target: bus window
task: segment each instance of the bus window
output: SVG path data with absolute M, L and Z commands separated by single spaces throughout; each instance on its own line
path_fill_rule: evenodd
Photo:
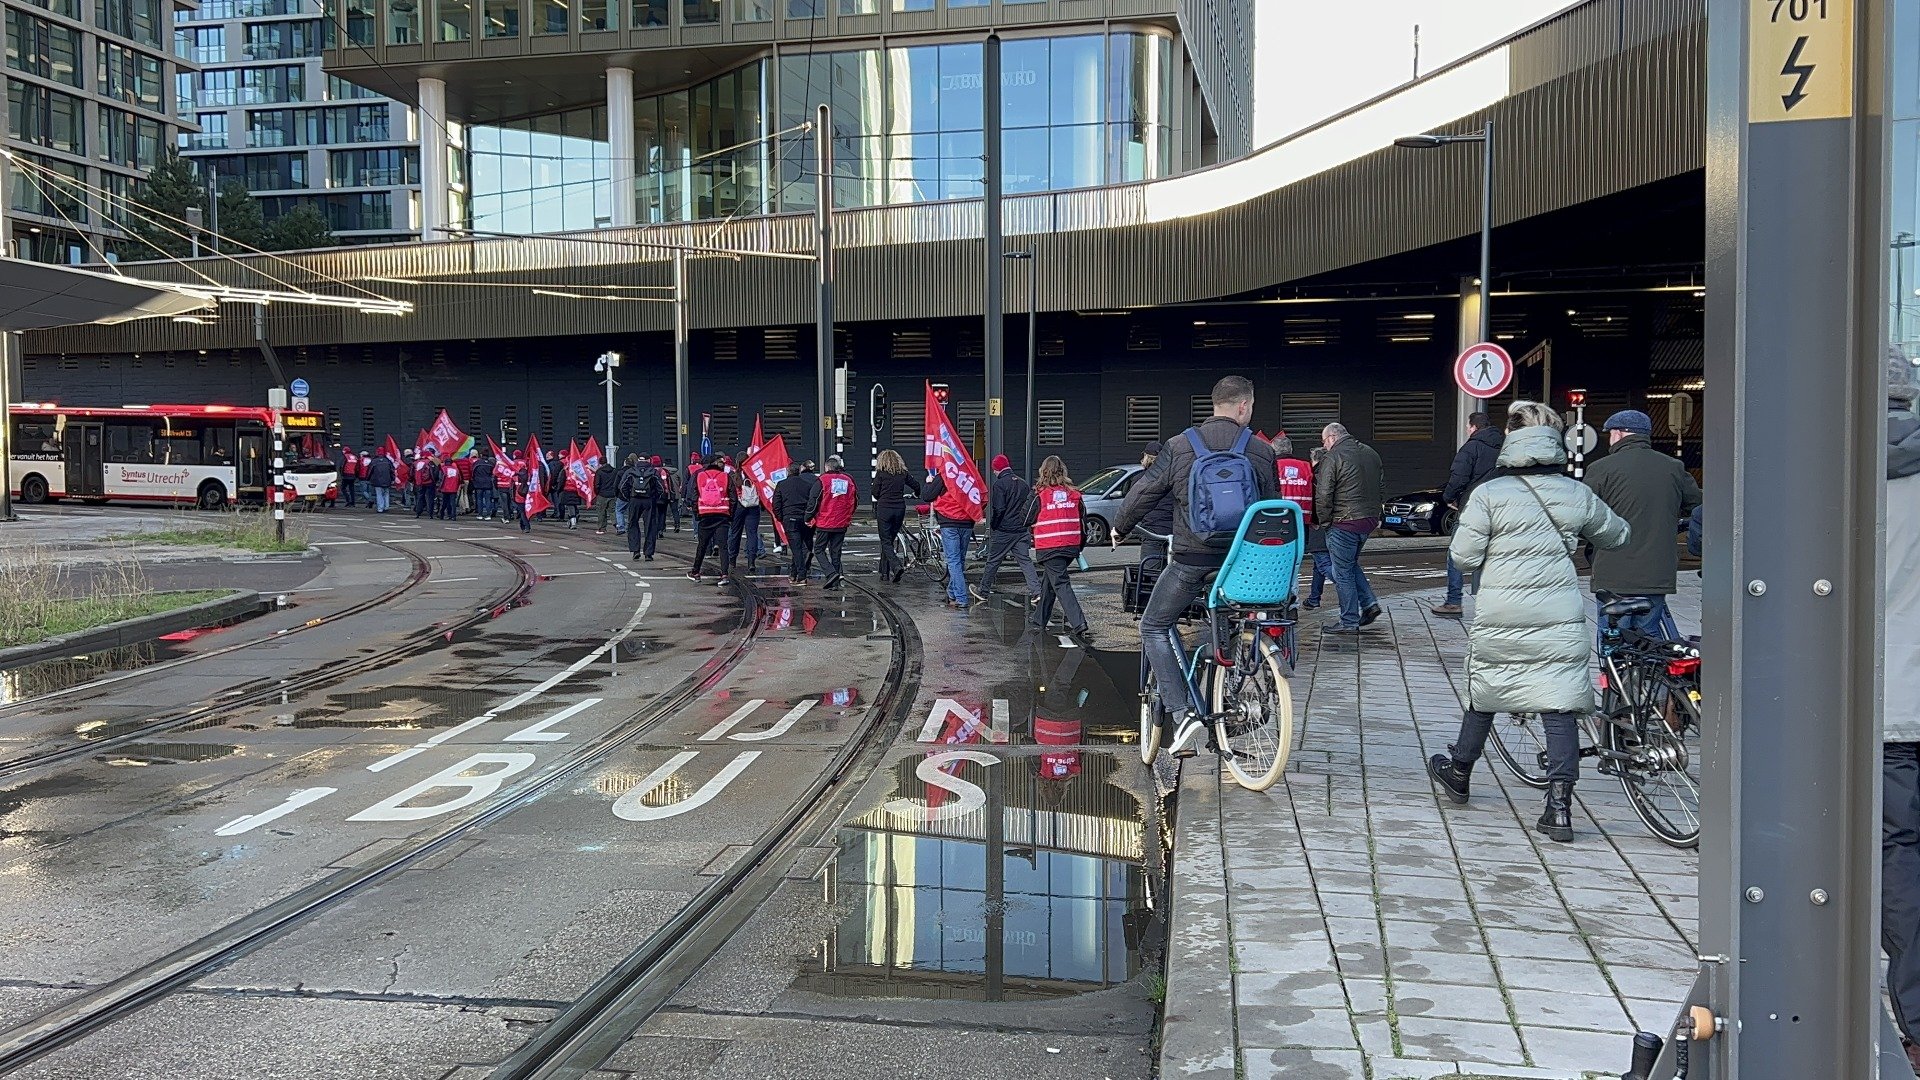
M 160 463 L 170 465 L 202 465 L 202 445 L 199 435 L 174 431 L 161 441 Z
M 202 431 L 203 462 L 210 464 L 231 464 L 234 459 L 235 436 L 234 429 L 230 426 L 210 426 Z
M 64 456 L 64 449 L 55 423 L 48 420 L 15 420 L 8 453 L 17 458 L 26 458 L 58 460 Z
M 107 453 L 106 460 L 125 463 L 150 464 L 155 462 L 154 427 L 151 422 L 129 423 L 107 424 Z

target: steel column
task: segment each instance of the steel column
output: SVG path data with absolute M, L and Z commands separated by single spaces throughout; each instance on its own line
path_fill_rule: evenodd
M 1002 61 L 1001 38 L 991 33 L 985 40 L 982 72 L 984 141 L 984 186 L 983 225 L 985 242 L 984 261 L 985 270 L 983 355 L 984 359 L 985 437 L 982 467 L 983 475 L 991 476 L 989 461 L 1004 450 L 1004 382 L 1005 368 L 1003 230 L 1002 200 L 1003 184 Z
M 683 469 L 688 465 L 689 401 L 689 332 L 687 258 L 685 251 L 676 249 L 673 254 L 673 342 L 676 412 L 674 468 Z
M 823 464 L 831 452 L 835 407 L 832 397 L 834 382 L 834 295 L 832 216 L 833 184 L 832 115 L 829 105 L 822 104 L 817 107 L 814 131 L 816 191 L 815 209 L 816 249 L 816 319 L 817 415 L 819 422 L 816 459 Z
M 1024 465 L 1029 482 L 1036 474 L 1036 426 L 1035 375 L 1037 352 L 1037 289 L 1038 267 L 1037 252 L 1030 251 L 1026 264 L 1028 276 L 1028 318 L 1027 363 L 1025 394 L 1025 428 Z
M 1694 1001 L 1721 1018 L 1721 1034 L 1692 1048 L 1692 1078 L 1871 1077 L 1879 1073 L 1875 1042 L 1884 1025 L 1879 998 L 1879 675 L 1884 423 L 1888 0 L 1834 0 L 1806 5 L 1710 0 L 1708 28 L 1706 422 L 1705 699 L 1700 904 L 1703 973 Z M 1780 454 L 1774 432 L 1821 430 L 1830 450 L 1817 458 Z M 1781 491 L 1796 492 L 1793 514 L 1776 512 Z M 1810 39 L 1821 60 L 1795 67 Z
M 0 522 L 16 521 L 11 492 L 13 481 L 11 470 L 11 427 L 10 404 L 16 388 L 12 385 L 15 361 L 20 354 L 20 343 L 17 333 L 0 332 Z M 8 161 L 0 157 L 0 257 L 10 257 L 12 253 Z

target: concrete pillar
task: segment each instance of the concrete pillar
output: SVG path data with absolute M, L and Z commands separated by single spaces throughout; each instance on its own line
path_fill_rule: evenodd
M 631 68 L 611 67 L 606 71 L 606 88 L 611 166 L 611 226 L 616 227 L 629 227 L 637 224 L 635 180 L 636 175 L 633 76 Z
M 422 238 L 429 241 L 446 239 L 448 234 L 440 230 L 449 225 L 449 208 L 448 145 L 445 83 L 437 78 L 421 78 L 418 84 L 418 131 L 420 143 L 421 217 Z

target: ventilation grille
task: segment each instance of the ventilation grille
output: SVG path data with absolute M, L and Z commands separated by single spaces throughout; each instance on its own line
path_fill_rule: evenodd
M 1196 350 L 1243 349 L 1249 346 L 1249 328 L 1246 322 L 1222 322 L 1208 321 L 1194 323 L 1192 342 L 1192 347 Z
M 1160 439 L 1160 398 L 1156 396 L 1128 396 L 1125 401 L 1125 433 L 1127 441 L 1144 443 Z
M 1296 393 L 1280 395 L 1281 412 L 1280 419 L 1282 429 L 1297 438 L 1304 432 L 1310 439 L 1328 424 L 1340 421 L 1341 399 L 1338 393 Z
M 372 449 L 376 446 L 376 433 L 374 409 L 370 407 L 363 407 L 361 414 L 361 438 L 363 448 Z
M 1064 334 L 1053 332 L 1040 335 L 1038 353 L 1039 357 L 1061 357 L 1066 355 L 1066 346 Z
M 517 406 L 513 405 L 504 406 L 502 421 L 502 437 L 506 444 L 503 449 L 513 450 L 519 442 L 519 430 Z
M 1283 319 L 1283 340 L 1287 346 L 1322 346 L 1336 343 L 1340 334 L 1340 324 L 1338 318 L 1313 316 L 1297 316 Z
M 1126 351 L 1157 352 L 1162 348 L 1162 336 L 1157 328 L 1147 324 L 1136 322 L 1129 325 L 1126 344 Z
M 926 417 L 924 397 L 920 397 L 910 400 L 901 400 L 890 404 L 893 446 L 923 447 Z
M 784 436 L 789 442 L 789 452 L 796 452 L 799 448 L 793 441 L 800 439 L 803 432 L 804 406 L 796 403 L 780 403 L 763 405 L 763 435 L 770 440 L 777 436 Z
M 1630 330 L 1629 310 L 1625 305 L 1593 305 L 1568 310 L 1567 316 L 1569 324 L 1583 336 L 1595 339 L 1618 339 L 1628 337 Z
M 539 430 L 540 440 L 545 448 L 550 448 L 554 442 L 554 411 L 552 405 L 541 405 L 539 409 Z
M 765 331 L 764 340 L 765 359 L 772 361 L 792 361 L 798 359 L 797 342 L 797 331 L 792 329 L 770 329 Z
M 1379 313 L 1376 319 L 1376 338 L 1380 343 L 1395 344 L 1429 343 L 1434 339 L 1437 317 L 1432 311 L 1403 309 Z
M 469 411 L 467 430 L 468 434 L 477 438 L 484 428 L 484 423 L 482 409 L 478 406 L 471 406 Z
M 1039 400 L 1037 404 L 1037 443 L 1041 446 L 1065 446 L 1066 422 L 1064 400 Z
M 620 406 L 620 432 L 621 445 L 628 453 L 639 453 L 642 449 L 639 444 L 641 439 L 641 419 L 639 405 L 631 403 L 627 403 Z
M 732 362 L 738 360 L 739 348 L 738 332 L 733 330 L 720 330 L 714 332 L 712 340 L 712 351 L 713 359 L 718 362 Z
M 984 356 L 983 335 L 977 327 L 968 327 L 959 332 L 955 339 L 954 356 L 960 359 L 978 359 Z
M 1196 427 L 1211 418 L 1213 409 L 1211 395 L 1200 395 L 1190 397 L 1190 424 Z
M 1431 391 L 1383 391 L 1374 393 L 1373 438 L 1375 442 L 1430 442 L 1434 435 L 1435 396 Z
M 663 413 L 663 449 L 677 446 L 678 432 L 677 407 L 668 407 Z M 676 462 L 675 465 L 684 465 L 684 462 Z
M 740 445 L 740 407 L 736 404 L 718 404 L 712 407 L 711 418 L 710 435 L 714 449 L 718 452 L 732 454 Z
M 892 335 L 890 356 L 897 360 L 923 360 L 932 359 L 931 332 L 918 330 L 895 330 Z

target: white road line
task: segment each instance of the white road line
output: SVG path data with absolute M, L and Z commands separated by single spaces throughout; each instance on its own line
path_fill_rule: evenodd
M 271 822 L 333 793 L 339 789 L 328 787 L 316 787 L 297 791 L 290 795 L 281 804 L 262 812 L 233 819 L 215 830 L 215 835 L 222 836 L 239 835 Z
M 396 538 L 387 542 L 391 543 L 430 543 L 449 542 L 442 538 Z
M 498 556 L 483 554 L 438 555 L 437 555 L 437 554 L 428 557 L 437 560 L 471 559 L 490 558 L 494 558 Z
M 733 741 L 763 741 L 773 739 L 785 734 L 816 704 L 816 700 L 810 698 L 793 707 L 777 722 L 765 731 L 736 733 L 729 736 Z
M 1008 699 L 997 699 L 992 700 L 991 718 L 989 732 L 990 742 L 997 744 L 1009 743 L 1010 723 L 1010 707 Z
M 458 577 L 456 578 L 429 578 L 430 583 L 441 583 L 472 582 L 480 579 L 477 577 Z
M 334 546 L 367 545 L 371 541 L 361 540 L 338 540 L 334 541 L 316 541 L 312 542 L 311 546 Z
M 647 593 L 642 599 L 633 617 L 601 646 L 536 686 L 510 699 L 502 705 L 413 747 L 398 752 L 368 766 L 368 771 L 378 772 L 418 754 L 459 733 L 477 726 L 532 701 L 601 658 L 634 632 L 651 606 L 652 596 Z
M 719 739 L 744 720 L 764 703 L 764 699 L 751 699 L 732 713 L 727 718 L 711 729 L 698 737 L 698 741 L 714 741 Z
M 559 572 L 542 575 L 549 578 L 556 578 L 574 576 L 597 575 L 609 572 L 605 570 L 586 570 L 588 571 L 566 572 Z
M 411 561 L 404 557 L 380 557 L 364 560 L 367 562 L 406 561 Z
M 569 733 L 547 731 L 549 727 L 601 702 L 602 698 L 588 698 L 507 736 L 503 741 L 512 742 L 547 742 L 556 741 L 566 738 Z
M 335 587 L 316 587 L 312 588 L 302 588 L 289 591 L 293 594 L 312 593 L 327 591 L 335 591 Z

